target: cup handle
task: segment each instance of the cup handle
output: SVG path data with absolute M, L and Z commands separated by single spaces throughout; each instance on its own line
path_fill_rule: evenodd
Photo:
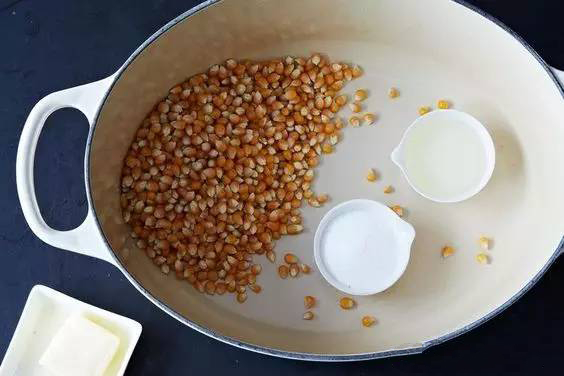
M 401 149 L 401 145 L 398 145 L 392 152 L 390 155 L 390 159 L 401 169 L 403 169 L 403 167 L 404 163 Z
M 39 210 L 34 185 L 34 161 L 35 153 L 40 134 L 47 118 L 55 111 L 62 108 L 71 107 L 80 110 L 86 117 L 92 129 L 97 111 L 114 80 L 114 75 L 102 80 L 56 92 L 48 95 L 40 100 L 33 108 L 27 118 L 23 128 L 18 147 L 16 165 L 16 179 L 18 196 L 24 216 L 33 233 L 43 241 L 52 246 L 105 260 L 111 263 L 115 264 L 99 231 L 95 221 L 94 211 L 89 203 L 87 215 L 83 223 L 74 229 L 66 231 L 57 231 L 46 224 Z

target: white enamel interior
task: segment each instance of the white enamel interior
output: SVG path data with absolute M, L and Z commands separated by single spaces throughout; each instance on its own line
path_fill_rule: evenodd
M 171 28 L 139 54 L 118 79 L 101 110 L 90 150 L 90 177 L 93 203 L 104 234 L 126 269 L 150 293 L 185 318 L 218 334 L 255 345 L 286 351 L 319 354 L 362 354 L 417 347 L 463 328 L 499 308 L 529 283 L 552 257 L 563 235 L 564 156 L 564 102 L 560 92 L 543 67 L 523 45 L 499 26 L 462 5 L 446 0 L 357 0 L 353 2 L 345 0 L 228 0 L 208 7 Z M 319 50 L 334 59 L 360 63 L 366 74 L 343 89 L 347 94 L 360 87 L 371 91 L 365 105 L 380 117 L 374 125 L 345 129 L 342 144 L 318 166 L 315 190 L 331 194 L 331 202 L 320 209 L 304 208 L 306 232 L 298 236 L 284 238 L 276 244 L 279 255 L 290 248 L 305 262 L 313 266 L 313 233 L 322 216 L 337 203 L 359 197 L 405 206 L 408 220 L 418 231 L 407 270 L 399 282 L 381 294 L 357 298 L 358 308 L 344 312 L 337 307 L 340 294 L 315 270 L 311 276 L 282 281 L 276 276 L 275 267 L 262 258 L 261 295 L 251 295 L 245 304 L 236 304 L 233 296 L 211 297 L 197 293 L 186 283 L 162 274 L 145 255 L 127 242 L 128 230 L 121 218 L 119 199 L 119 176 L 124 155 L 141 120 L 174 84 L 227 58 L 264 58 L 287 55 L 306 55 Z M 459 204 L 441 205 L 422 198 L 410 188 L 388 157 L 408 125 L 416 118 L 419 106 L 432 105 L 440 98 L 452 100 L 454 107 L 474 115 L 487 126 L 496 146 L 497 165 L 489 185 L 476 196 Z M 474 259 L 479 235 L 492 236 L 491 265 L 478 265 Z M 315 321 L 303 321 L 303 296 L 307 294 L 318 297 Z M 378 325 L 371 329 L 361 328 L 360 318 L 367 313 L 378 317 Z M 371 167 L 378 170 L 382 180 L 370 185 L 365 181 L 366 170 Z M 447 244 L 455 246 L 457 254 L 443 261 L 439 249 Z M 392 101 L 387 98 L 387 89 L 393 86 L 399 88 L 402 96 Z M 386 184 L 394 185 L 395 193 L 386 195 L 381 192 Z

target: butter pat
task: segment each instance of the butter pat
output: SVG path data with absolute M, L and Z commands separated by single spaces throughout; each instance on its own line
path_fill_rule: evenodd
M 70 317 L 62 326 L 53 338 L 48 347 L 39 360 L 39 364 L 49 370 L 55 376 L 99 376 L 103 375 L 115 354 L 119 345 L 119 338 L 109 331 L 95 323 L 82 316 L 75 315 Z

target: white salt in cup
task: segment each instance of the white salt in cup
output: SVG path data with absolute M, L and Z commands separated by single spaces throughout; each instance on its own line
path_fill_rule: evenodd
M 415 236 L 415 229 L 386 206 L 378 202 L 365 199 L 356 199 L 339 204 L 331 209 L 321 220 L 316 232 L 314 240 L 314 257 L 319 270 L 326 280 L 334 287 L 346 293 L 353 295 L 370 295 L 386 290 L 398 280 L 406 269 L 410 256 L 410 249 Z

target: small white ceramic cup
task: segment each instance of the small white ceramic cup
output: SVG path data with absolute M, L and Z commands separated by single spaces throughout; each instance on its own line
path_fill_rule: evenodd
M 417 118 L 405 131 L 399 144 L 393 151 L 391 155 L 391 159 L 400 169 L 411 187 L 422 196 L 433 201 L 443 203 L 450 203 L 459 202 L 468 199 L 481 191 L 486 185 L 492 176 L 495 165 L 495 150 L 492 138 L 482 123 L 472 116 L 464 112 L 456 110 L 435 110 Z M 423 192 L 410 180 L 409 172 L 405 166 L 404 153 L 404 149 L 405 141 L 414 128 L 427 125 L 435 121 L 450 122 L 454 124 L 463 124 L 472 128 L 479 137 L 484 150 L 486 163 L 480 180 L 472 187 L 460 193 L 446 197 L 442 197 Z
M 386 290 L 396 282 L 404 272 L 408 264 L 411 246 L 415 236 L 415 231 L 412 225 L 403 220 L 387 206 L 375 201 L 364 199 L 356 199 L 341 203 L 327 212 L 320 222 L 314 237 L 314 257 L 318 268 L 325 279 L 334 287 L 348 294 L 355 295 L 371 295 Z

